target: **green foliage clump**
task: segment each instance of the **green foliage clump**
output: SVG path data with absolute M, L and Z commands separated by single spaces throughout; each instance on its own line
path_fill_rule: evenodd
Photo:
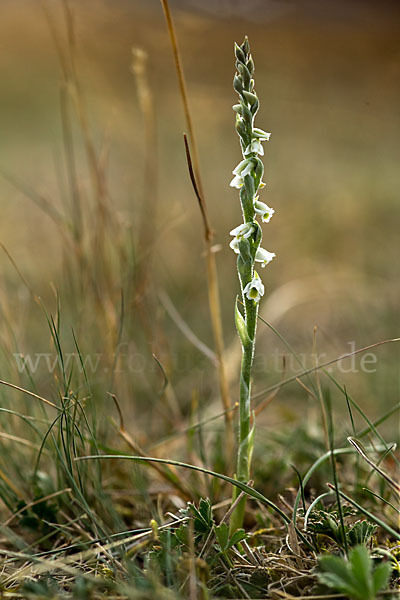
M 318 561 L 320 570 L 317 574 L 320 583 L 340 593 L 344 594 L 352 600 L 376 600 L 378 592 L 385 588 L 388 584 L 391 572 L 391 567 L 390 563 L 382 563 L 374 567 L 372 558 L 366 547 L 362 545 L 357 545 L 350 551 L 348 559 L 337 556 L 321 556 Z
M 326 536 L 336 543 L 341 548 L 346 548 L 346 541 L 349 548 L 358 545 L 367 545 L 377 530 L 377 526 L 367 520 L 361 520 L 351 524 L 344 524 L 344 534 L 340 518 L 339 511 L 335 510 L 328 511 L 324 510 L 314 510 L 311 514 L 308 523 L 308 530 L 314 534 Z M 355 513 L 354 509 L 345 506 L 342 510 L 344 516 L 353 516 Z

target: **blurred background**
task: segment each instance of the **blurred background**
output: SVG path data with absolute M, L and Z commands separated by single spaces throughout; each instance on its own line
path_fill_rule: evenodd
M 64 352 L 75 352 L 72 327 L 83 356 L 100 356 L 100 366 L 90 375 L 93 392 L 106 415 L 114 410 L 107 392 L 115 392 L 136 435 L 147 446 L 188 421 L 220 412 L 209 314 L 201 218 L 188 175 L 182 135 L 186 128 L 168 36 L 160 2 L 153 0 L 70 0 L 67 14 L 61 1 L 2 0 L 0 26 L 0 199 L 1 205 L 0 240 L 4 246 L 0 259 L 1 303 L 1 377 L 30 388 L 34 379 L 38 390 L 49 398 L 60 385 L 60 376 L 40 363 L 33 376 L 19 370 L 14 354 L 33 355 L 55 351 L 47 319 L 59 313 L 59 331 Z M 262 273 L 267 290 L 259 314 L 274 326 L 311 368 L 315 325 L 317 329 L 317 352 L 327 360 L 378 341 L 399 336 L 399 257 L 400 10 L 397 2 L 256 0 L 171 0 L 199 149 L 201 170 L 215 243 L 232 402 L 237 399 L 240 350 L 233 323 L 233 308 L 238 285 L 229 233 L 241 220 L 237 190 L 228 187 L 232 170 L 240 160 L 239 142 L 234 129 L 233 43 L 248 34 L 256 67 L 256 87 L 261 103 L 256 125 L 273 133 L 265 153 L 266 186 L 261 199 L 277 211 L 265 229 L 263 246 L 278 256 Z M 373 419 L 399 400 L 399 350 L 395 343 L 376 348 L 366 373 L 358 357 L 334 373 Z M 260 418 L 259 439 L 280 427 L 292 430 L 308 416 L 307 425 L 318 427 L 320 413 L 315 401 L 296 382 L 285 386 Z M 255 394 L 300 370 L 284 343 L 261 322 L 253 382 Z M 138 79 L 132 71 L 132 47 L 147 53 L 140 86 L 148 86 L 152 99 L 146 121 L 138 96 Z M 343 394 L 323 375 L 323 386 L 331 386 L 334 410 L 346 410 Z M 393 416 L 387 428 L 397 431 L 398 419 Z M 68 18 L 72 19 L 72 41 L 68 42 Z M 71 84 L 62 68 L 77 76 Z M 193 346 L 188 329 L 198 338 Z

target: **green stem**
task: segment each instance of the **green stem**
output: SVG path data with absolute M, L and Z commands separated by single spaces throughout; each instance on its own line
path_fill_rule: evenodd
M 250 479 L 250 471 L 253 446 L 253 429 L 251 425 L 251 375 L 255 348 L 256 332 L 258 309 L 258 303 L 248 299 L 243 293 L 244 286 L 252 279 L 254 268 L 254 262 L 245 269 L 238 266 L 239 275 L 242 291 L 242 297 L 245 310 L 245 321 L 248 338 L 248 342 L 242 345 L 242 356 L 240 378 L 239 415 L 238 447 L 236 476 L 237 480 L 247 484 Z M 230 521 L 230 528 L 231 534 L 238 529 L 242 527 L 243 523 L 246 501 L 245 495 L 235 508 Z M 238 493 L 238 488 L 235 488 L 234 495 L 235 500 Z M 240 256 L 237 263 L 241 262 Z
M 254 425 L 252 421 L 251 396 L 251 377 L 255 346 L 259 299 L 265 291 L 258 275 L 254 270 L 255 260 L 263 262 L 263 258 L 268 252 L 260 248 L 262 233 L 256 218 L 263 206 L 268 210 L 272 210 L 258 201 L 258 190 L 265 186 L 262 182 L 264 167 L 258 155 L 263 155 L 261 141 L 269 140 L 269 134 L 254 127 L 254 119 L 259 107 L 259 103 L 254 87 L 254 65 L 250 52 L 250 48 L 247 37 L 241 46 L 235 44 L 236 70 L 233 85 L 239 96 L 239 103 L 233 107 L 236 113 L 236 130 L 240 138 L 243 159 L 233 172 L 235 177 L 230 184 L 240 189 L 240 200 L 244 224 L 231 233 L 237 234 L 236 248 L 232 246 L 238 254 L 237 268 L 240 282 L 244 314 L 236 307 L 235 320 L 242 347 L 242 356 L 240 378 L 238 446 L 236 474 L 236 479 L 242 483 L 248 483 L 251 473 L 250 469 L 253 447 Z M 230 521 L 230 530 L 231 534 L 243 526 L 246 498 L 242 498 L 233 511 Z M 235 492 L 234 500 L 239 496 Z

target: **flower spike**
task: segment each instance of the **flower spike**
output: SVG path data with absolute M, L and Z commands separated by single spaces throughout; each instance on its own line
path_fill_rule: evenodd
M 260 157 L 264 156 L 263 143 L 269 140 L 271 134 L 254 126 L 254 120 L 259 108 L 259 102 L 254 85 L 254 63 L 250 53 L 250 47 L 247 37 L 240 46 L 235 43 L 236 70 L 233 86 L 239 97 L 239 103 L 234 105 L 236 131 L 239 137 L 243 158 L 235 168 L 230 186 L 238 189 L 244 222 L 230 232 L 233 237 L 230 243 L 231 248 L 237 256 L 237 268 L 242 294 L 243 315 L 239 305 L 235 305 L 235 320 L 241 343 L 243 354 L 240 379 L 239 418 L 239 433 L 236 478 L 245 484 L 251 477 L 250 469 L 253 440 L 253 429 L 251 425 L 251 375 L 256 339 L 256 329 L 259 303 L 264 293 L 264 286 L 254 267 L 257 261 L 264 267 L 275 257 L 274 253 L 261 248 L 262 234 L 261 228 L 257 220 L 260 216 L 261 223 L 268 223 L 274 213 L 273 209 L 259 200 L 259 192 L 266 186 L 263 181 L 264 167 Z M 242 499 L 234 509 L 230 523 L 231 535 L 242 526 L 246 499 Z

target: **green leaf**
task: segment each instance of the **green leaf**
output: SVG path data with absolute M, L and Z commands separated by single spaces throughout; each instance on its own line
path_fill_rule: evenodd
M 238 450 L 238 455 L 243 459 L 238 461 L 242 466 L 241 470 L 238 469 L 238 479 L 248 479 L 248 471 L 252 456 L 254 444 L 254 423 L 253 426 L 249 432 L 249 434 L 240 442 Z M 241 374 L 241 385 L 246 385 L 243 379 Z M 246 466 L 242 463 L 245 462 Z
M 243 529 L 239 529 L 233 534 L 229 541 L 228 547 L 230 548 L 234 546 L 247 537 L 246 533 Z
M 358 545 L 349 554 L 348 563 L 345 558 L 333 556 L 323 556 L 318 559 L 319 565 L 322 572 L 317 573 L 318 578 L 321 583 L 337 591 L 347 594 L 351 600 L 376 600 L 376 595 L 378 591 L 385 587 L 389 579 L 391 568 L 389 563 L 382 564 L 373 571 L 373 561 L 366 547 L 362 545 Z
M 251 464 L 252 456 L 254 447 L 255 427 L 255 414 L 253 410 L 252 412 L 253 424 L 249 433 L 248 442 L 248 456 L 249 464 Z
M 388 562 L 387 563 L 383 563 L 378 566 L 375 570 L 373 574 L 373 593 L 376 594 L 382 589 L 386 587 L 389 581 L 392 569 L 392 565 Z
M 255 101 L 253 104 L 252 104 L 250 109 L 253 116 L 254 117 L 258 111 L 259 107 L 259 101 L 257 97 Z
M 175 535 L 178 540 L 181 544 L 186 545 L 188 544 L 188 532 L 187 527 L 186 525 L 182 525 L 176 529 L 175 530 Z
M 239 245 L 240 257 L 244 264 L 245 265 L 250 266 L 252 262 L 249 239 L 243 238 L 241 240 L 240 238 L 238 245 Z
M 208 524 L 212 521 L 212 509 L 210 500 L 207 498 L 201 498 L 199 504 L 199 511 L 205 522 Z
M 328 572 L 326 573 L 319 573 L 318 578 L 320 583 L 338 592 L 342 592 L 351 598 L 351 600 L 368 600 L 359 596 L 357 591 L 352 584 L 347 582 L 342 579 L 337 575 L 333 573 Z
M 229 532 L 228 525 L 225 523 L 221 523 L 221 524 L 215 527 L 215 532 L 217 540 L 222 550 L 226 550 L 228 547 L 229 536 Z
M 352 579 L 348 563 L 341 557 L 328 555 L 330 556 L 321 556 L 318 561 L 320 568 L 329 573 L 333 574 L 339 578 L 346 583 L 351 584 Z
M 370 598 L 373 596 L 372 575 L 372 560 L 366 547 L 362 545 L 355 546 L 349 554 L 349 560 L 352 576 L 359 590 L 364 594 L 365 598 Z
M 261 160 L 257 157 L 253 160 L 255 160 L 255 167 L 254 172 L 255 176 L 254 185 L 257 190 L 259 186 L 261 181 L 264 174 L 264 166 Z
M 255 194 L 255 190 L 254 179 L 252 175 L 246 175 L 243 180 L 244 182 L 244 187 L 246 191 L 248 197 L 252 202 Z
M 262 231 L 261 227 L 257 221 L 254 224 L 256 230 L 253 234 L 254 243 L 257 248 L 258 248 L 261 243 L 262 239 Z
M 239 114 L 236 115 L 236 120 L 235 127 L 237 132 L 242 139 L 245 147 L 248 145 L 249 141 L 249 137 L 246 125 L 244 121 L 240 118 Z
M 194 515 L 194 528 L 196 533 L 208 533 L 213 526 L 212 511 L 211 503 L 209 499 L 200 498 L 199 505 L 198 509 L 193 503 L 189 503 L 190 512 Z
M 252 112 L 242 100 L 241 109 L 241 114 L 242 116 L 245 120 L 248 125 L 248 126 L 251 130 L 251 123 L 253 118 L 252 113 Z
M 237 331 L 241 341 L 243 347 L 245 347 L 250 343 L 250 339 L 248 335 L 245 321 L 238 307 L 238 296 L 235 305 L 235 322 Z
M 377 526 L 364 519 L 363 521 L 357 521 L 348 532 L 348 540 L 351 546 L 354 546 L 358 544 L 366 544 L 369 540 L 374 534 L 377 529 Z

